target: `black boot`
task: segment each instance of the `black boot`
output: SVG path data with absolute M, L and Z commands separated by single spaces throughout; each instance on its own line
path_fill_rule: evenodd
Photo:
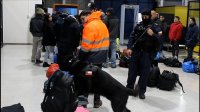
M 35 64 L 39 64 L 43 62 L 42 61 L 37 59 L 35 60 Z
M 43 67 L 49 67 L 50 65 L 46 62 L 44 62 L 43 65 Z
M 143 93 L 139 93 L 139 98 L 141 99 L 145 99 L 145 94 Z

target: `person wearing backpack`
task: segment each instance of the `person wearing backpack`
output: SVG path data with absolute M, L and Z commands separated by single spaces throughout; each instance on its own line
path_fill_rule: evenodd
M 57 19 L 55 23 L 54 29 L 56 38 L 56 42 L 58 50 L 58 56 L 57 61 L 59 65 L 61 70 L 65 71 L 69 70 L 67 68 L 68 64 L 67 62 L 73 57 L 73 53 L 76 52 L 77 48 L 79 45 L 80 40 L 81 36 L 80 26 L 76 19 L 72 16 L 70 15 L 66 12 L 62 12 Z
M 189 24 L 189 25 L 186 36 L 185 40 L 185 44 L 187 47 L 187 58 L 185 59 L 190 60 L 191 60 L 193 55 L 193 51 L 196 44 L 197 44 L 198 40 L 197 37 L 198 39 L 198 32 L 199 30 L 197 24 L 196 26 L 196 21 L 194 17 L 190 17 Z

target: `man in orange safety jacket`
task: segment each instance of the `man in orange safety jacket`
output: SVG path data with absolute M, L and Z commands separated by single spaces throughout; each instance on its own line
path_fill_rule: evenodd
M 83 30 L 82 35 L 81 48 L 79 54 L 79 59 L 82 61 L 86 61 L 90 63 L 92 63 L 100 68 L 102 68 L 102 63 L 105 63 L 107 59 L 107 55 L 109 47 L 109 34 L 108 30 L 106 26 L 101 19 L 102 12 L 98 11 L 94 9 L 93 11 L 87 11 L 83 12 L 80 14 L 82 22 L 83 22 Z M 102 101 L 100 99 L 100 95 L 98 94 L 94 94 L 94 108 L 98 108 L 102 105 Z

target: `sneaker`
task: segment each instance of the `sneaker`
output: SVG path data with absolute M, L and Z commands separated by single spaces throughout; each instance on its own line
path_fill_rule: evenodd
M 104 68 L 108 68 L 108 63 L 103 63 L 102 66 Z
M 145 99 L 145 97 L 144 93 L 139 93 L 139 98 L 141 99 Z
M 42 61 L 37 59 L 35 60 L 35 64 L 39 64 L 43 62 Z
M 43 67 L 49 67 L 50 65 L 46 62 L 44 62 L 43 65 Z
M 100 108 L 98 107 L 102 106 L 102 101 L 99 99 L 94 101 L 94 105 L 93 108 Z
M 116 68 L 117 67 L 115 63 L 112 63 L 111 66 L 111 68 Z

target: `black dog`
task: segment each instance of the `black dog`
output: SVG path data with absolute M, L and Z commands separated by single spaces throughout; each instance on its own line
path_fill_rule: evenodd
M 124 86 L 119 82 L 111 76 L 111 75 L 97 67 L 88 63 L 79 61 L 77 60 L 72 60 L 74 61 L 70 61 L 69 64 L 71 66 L 68 66 L 69 72 L 70 74 L 74 75 L 75 89 L 77 93 L 77 95 L 82 95 L 85 93 L 95 93 L 104 96 L 111 101 L 111 105 L 114 112 L 132 112 L 126 108 L 126 106 L 129 95 L 133 95 L 133 90 L 129 89 Z M 84 74 L 88 71 L 92 71 L 92 75 L 90 74 L 89 76 Z

